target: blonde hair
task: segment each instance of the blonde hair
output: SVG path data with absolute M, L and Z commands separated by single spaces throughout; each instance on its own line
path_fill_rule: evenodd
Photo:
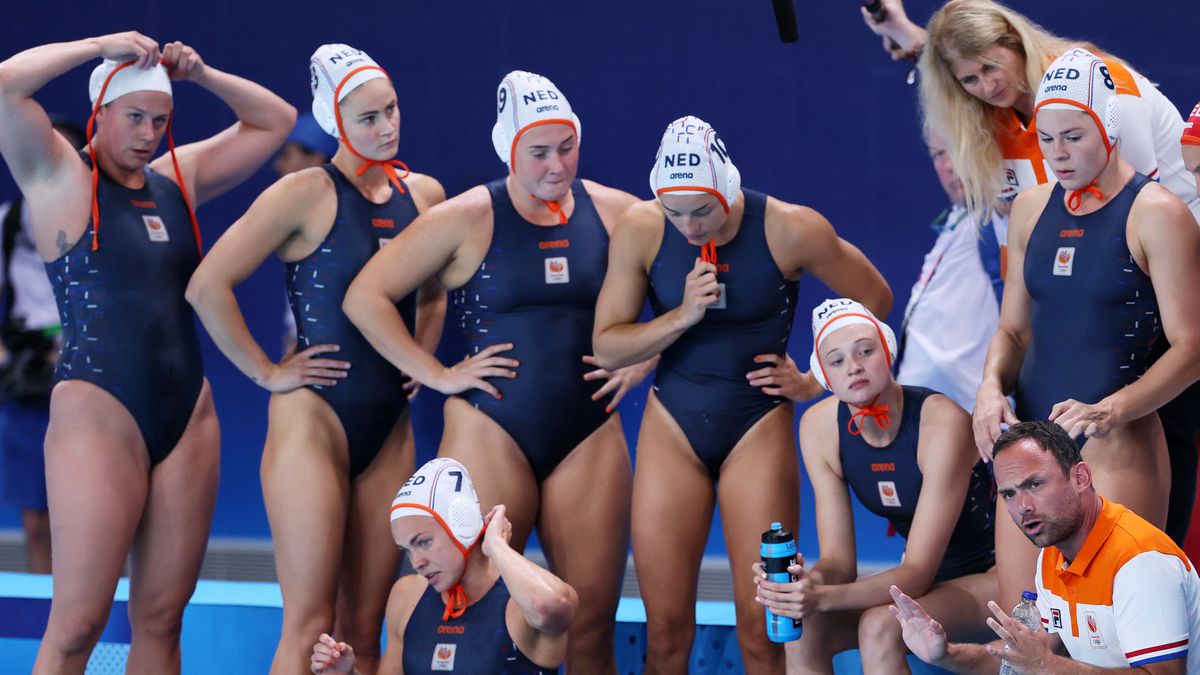
M 1034 92 L 1047 67 L 1073 44 L 1050 33 L 1024 16 L 992 0 L 950 0 L 932 16 L 927 27 L 928 38 L 920 59 L 920 99 L 925 125 L 938 130 L 947 137 L 957 173 L 962 181 L 968 208 L 990 210 L 1001 188 L 1002 152 L 999 138 L 1008 133 L 1005 126 L 1011 112 L 993 106 L 967 92 L 955 76 L 951 67 L 952 59 L 975 59 L 996 67 L 1004 67 L 982 55 L 994 46 L 1005 47 L 1020 56 L 1024 63 L 1024 73 L 1010 73 L 1016 86 L 1025 94 Z

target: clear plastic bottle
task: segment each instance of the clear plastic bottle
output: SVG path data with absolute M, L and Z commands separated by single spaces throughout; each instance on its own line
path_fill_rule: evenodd
M 1042 631 L 1042 625 L 1040 613 L 1036 605 L 1037 593 L 1030 591 L 1023 591 L 1021 602 L 1016 605 L 1011 613 L 1011 617 L 1031 630 Z M 999 675 L 1010 675 L 1017 672 L 1002 658 Z

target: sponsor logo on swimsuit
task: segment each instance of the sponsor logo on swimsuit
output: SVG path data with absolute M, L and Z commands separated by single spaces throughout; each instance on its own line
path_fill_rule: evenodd
M 1052 620 L 1052 624 L 1054 628 L 1062 629 L 1063 625 L 1062 622 L 1062 618 L 1060 609 L 1054 608 L 1051 610 Z
M 1059 234 L 1060 238 L 1078 238 L 1083 237 L 1085 232 L 1084 228 L 1068 229 L 1063 228 Z
M 131 205 L 137 208 L 150 209 L 156 209 L 157 207 L 156 203 L 152 201 L 136 200 L 130 200 Z
M 1071 276 L 1075 259 L 1075 247 L 1059 247 L 1056 254 L 1053 265 L 1053 276 Z
M 382 238 L 378 238 L 378 246 L 380 250 L 388 243 L 393 239 L 391 238 L 386 238 L 380 237 Z
M 431 664 L 431 670 L 436 671 L 453 671 L 457 645 L 455 644 L 438 643 L 435 647 Z
M 878 481 L 877 484 L 882 505 L 892 507 L 900 507 L 901 504 L 894 481 Z
M 716 302 L 709 306 L 709 309 L 724 309 L 727 307 L 726 296 L 726 285 L 723 283 L 717 283 L 717 290 L 716 294 L 717 298 Z
M 141 217 L 146 227 L 149 240 L 155 242 L 169 242 L 169 236 L 162 220 L 159 216 L 153 215 L 146 215 Z
M 565 257 L 553 257 L 544 259 L 545 284 L 560 284 L 569 282 L 569 272 L 568 259 Z
M 1099 628 L 1095 612 L 1089 611 L 1085 613 L 1085 621 L 1088 631 L 1090 647 L 1105 649 L 1105 644 Z
M 729 263 L 719 263 L 715 265 L 718 273 L 728 273 L 730 269 Z
M 372 218 L 371 223 L 373 227 L 390 229 L 395 227 L 395 223 L 393 219 L 387 218 Z
M 537 247 L 541 250 L 564 248 L 568 248 L 570 245 L 569 239 L 562 239 L 558 240 L 539 242 Z
M 466 626 L 443 625 L 445 624 L 437 626 L 437 634 L 453 634 L 460 635 L 465 633 Z
M 872 472 L 895 472 L 895 464 L 891 462 L 885 463 L 872 463 L 870 467 Z

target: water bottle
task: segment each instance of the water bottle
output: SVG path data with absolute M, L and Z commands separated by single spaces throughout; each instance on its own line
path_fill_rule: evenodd
M 1037 593 L 1029 591 L 1023 591 L 1021 602 L 1016 605 L 1011 613 L 1011 617 L 1031 630 L 1042 631 L 1041 615 L 1036 606 Z M 1006 661 L 1001 659 L 1000 675 L 1009 675 L 1016 672 Z
M 795 541 L 791 532 L 783 529 L 780 522 L 772 522 L 769 530 L 763 533 L 761 539 L 760 553 L 764 570 L 769 581 L 783 583 L 797 581 L 795 577 L 788 571 L 788 567 L 796 563 L 797 550 Z M 801 638 L 801 620 L 774 615 L 768 607 L 766 613 L 766 625 L 768 638 L 773 642 L 780 643 L 792 641 Z

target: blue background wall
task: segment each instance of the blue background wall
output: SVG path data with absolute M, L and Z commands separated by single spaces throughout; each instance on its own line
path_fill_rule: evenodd
M 504 173 L 489 144 L 495 86 L 505 72 L 518 68 L 545 73 L 567 94 L 584 123 L 581 175 L 649 198 L 646 179 L 660 133 L 669 121 L 684 114 L 698 115 L 719 129 L 748 186 L 818 209 L 870 257 L 894 287 L 896 322 L 933 235 L 925 226 L 945 205 L 919 136 L 914 90 L 903 83 L 907 66 L 891 63 L 862 23 L 853 0 L 798 0 L 801 42 L 781 45 L 767 0 L 670 2 L 454 1 L 273 4 L 224 0 L 164 3 L 81 3 L 9 2 L 0 23 L 0 57 L 43 43 L 135 28 L 163 43 L 178 39 L 194 46 L 209 64 L 257 80 L 304 109 L 309 104 L 307 58 L 320 42 L 345 42 L 366 50 L 392 73 L 402 108 L 401 158 L 415 170 L 438 177 L 451 195 Z M 1186 112 L 1200 93 L 1200 58 L 1195 53 L 1196 33 L 1180 15 L 1192 2 L 1128 2 L 1054 3 L 1014 0 L 1011 4 L 1058 34 L 1087 38 L 1132 62 Z M 244 378 L 206 341 L 206 369 L 215 392 L 223 439 L 222 479 L 213 535 L 254 537 L 269 535 L 258 484 L 258 466 L 265 429 L 266 394 Z M 278 346 L 283 301 L 281 267 L 272 259 L 238 291 L 252 330 L 265 346 Z M 207 93 L 184 83 L 176 87 L 176 138 L 185 143 L 230 124 L 232 114 Z M 201 225 L 209 245 L 274 177 L 266 168 L 242 186 L 199 210 Z M 88 64 L 54 81 L 37 96 L 47 109 L 86 121 Z M 417 408 L 420 457 L 433 454 L 440 425 L 440 402 L 426 391 Z M 791 351 L 801 363 L 811 346 L 806 311 L 800 311 Z M 811 307 L 828 293 L 817 281 L 803 282 L 801 308 Z M 635 431 L 644 391 L 622 406 L 628 429 Z M 909 16 L 923 23 L 939 2 L 909 1 Z M 0 198 L 16 191 L 7 173 L 0 170 Z M 0 526 L 16 526 L 15 512 L 0 511 Z M 805 539 L 811 542 L 811 509 L 805 509 Z

